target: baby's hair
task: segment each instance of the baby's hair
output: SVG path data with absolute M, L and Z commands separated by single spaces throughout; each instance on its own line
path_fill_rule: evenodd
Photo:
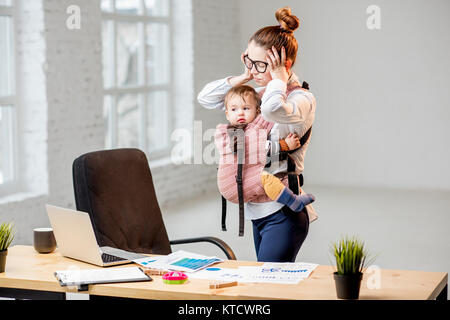
M 259 113 L 260 111 L 261 99 L 257 92 L 256 92 L 254 88 L 248 85 L 240 85 L 233 87 L 229 90 L 225 96 L 224 100 L 224 104 L 227 109 L 228 107 L 228 103 L 232 96 L 237 95 L 241 97 L 245 100 L 246 96 L 250 95 L 250 96 L 254 98 L 257 104 L 257 112 Z

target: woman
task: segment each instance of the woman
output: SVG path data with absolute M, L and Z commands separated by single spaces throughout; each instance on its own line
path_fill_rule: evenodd
M 304 136 L 313 124 L 316 105 L 315 98 L 309 91 L 302 89 L 298 81 L 298 77 L 291 71 L 297 56 L 298 44 L 293 33 L 299 26 L 299 21 L 297 17 L 291 14 L 291 9 L 286 7 L 277 10 L 275 15 L 280 25 L 266 27 L 259 30 L 250 38 L 246 51 L 241 54 L 241 60 L 245 66 L 245 70 L 243 74 L 214 81 L 206 85 L 198 96 L 199 103 L 204 107 L 210 109 L 220 108 L 224 110 L 224 96 L 233 87 L 254 80 L 260 88 L 255 89 L 262 95 L 261 114 L 267 120 L 275 123 L 270 133 L 272 137 L 276 135 L 282 138 L 286 137 L 289 133 L 294 132 L 300 137 Z M 273 201 L 262 203 L 245 203 L 245 215 L 247 219 L 252 221 L 255 247 L 258 261 L 285 262 L 294 262 L 300 248 L 308 233 L 309 223 L 315 220 L 317 216 L 311 206 L 298 213 L 294 213 L 279 203 Z M 295 173 L 300 174 L 303 170 L 304 158 L 309 140 L 291 155 L 295 163 Z M 273 174 L 286 173 L 287 165 L 285 160 L 273 162 L 267 171 Z

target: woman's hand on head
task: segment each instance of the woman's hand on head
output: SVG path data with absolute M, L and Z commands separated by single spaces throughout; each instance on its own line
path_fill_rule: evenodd
M 282 47 L 281 54 L 281 58 L 273 45 L 272 48 L 267 51 L 267 61 L 269 64 L 268 68 L 270 72 L 272 79 L 279 79 L 286 83 L 287 83 L 289 78 L 289 74 L 286 65 L 286 55 L 284 46 Z
M 248 49 L 246 49 L 245 52 L 241 53 L 241 60 L 244 66 L 244 73 L 242 75 L 243 78 L 246 79 L 247 82 L 252 80 L 253 78 L 253 76 L 250 71 L 252 71 L 246 67 L 244 60 L 244 56 L 247 55 Z
M 253 79 L 253 75 L 251 74 L 249 69 L 245 66 L 244 60 L 244 56 L 247 54 L 247 50 L 241 54 L 241 60 L 244 66 L 244 73 L 238 76 L 231 77 L 228 81 L 231 86 L 235 87 L 235 86 L 244 84 L 252 80 Z

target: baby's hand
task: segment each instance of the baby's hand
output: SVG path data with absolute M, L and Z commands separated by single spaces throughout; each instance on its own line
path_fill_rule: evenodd
M 298 135 L 294 133 L 289 133 L 287 137 L 286 136 L 285 141 L 289 148 L 289 150 L 293 150 L 299 148 L 300 146 L 300 141 Z

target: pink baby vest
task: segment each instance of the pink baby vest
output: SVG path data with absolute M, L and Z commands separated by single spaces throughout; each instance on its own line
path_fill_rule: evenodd
M 274 124 L 265 120 L 259 115 L 243 129 L 245 138 L 245 158 L 242 171 L 243 194 L 244 202 L 265 202 L 274 201 L 266 195 L 261 182 L 261 174 L 266 164 L 266 145 L 267 137 Z M 233 141 L 229 134 L 234 130 L 228 124 L 220 124 L 216 127 L 215 138 L 215 143 L 219 153 L 219 164 L 217 178 L 218 187 L 220 192 L 224 198 L 234 203 L 239 203 L 236 178 L 238 164 L 237 155 L 234 151 Z M 297 82 L 293 82 L 288 85 L 286 95 L 288 95 L 294 90 L 303 87 Z M 288 187 L 287 174 L 280 180 Z M 264 93 L 260 91 L 260 96 Z
M 242 172 L 244 202 L 262 202 L 273 201 L 267 197 L 261 183 L 260 177 L 266 163 L 266 152 L 265 147 L 268 134 L 274 124 L 266 121 L 259 115 L 242 130 L 245 138 L 245 155 Z M 238 197 L 236 177 L 238 164 L 237 154 L 234 151 L 232 135 L 233 130 L 226 124 L 220 124 L 216 127 L 215 140 L 216 146 L 219 152 L 219 165 L 217 177 L 219 191 L 220 191 L 224 198 L 234 203 L 238 203 Z

